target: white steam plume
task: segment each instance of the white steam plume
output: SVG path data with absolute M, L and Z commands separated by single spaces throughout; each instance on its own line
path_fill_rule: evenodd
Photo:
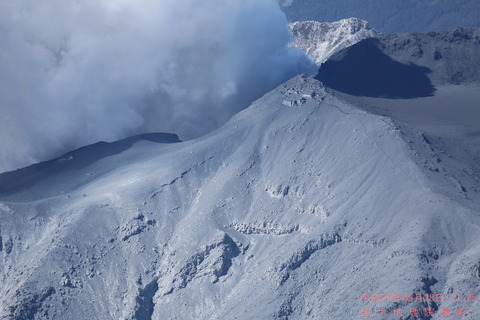
M 285 48 L 291 39 L 286 20 L 276 0 L 15 0 L 0 0 L 0 144 L 0 172 L 13 169 L 53 157 L 77 147 L 101 140 L 111 141 L 141 132 L 160 131 L 177 133 L 183 139 L 194 138 L 218 127 L 253 100 L 295 74 L 312 72 L 313 63 L 299 50 Z

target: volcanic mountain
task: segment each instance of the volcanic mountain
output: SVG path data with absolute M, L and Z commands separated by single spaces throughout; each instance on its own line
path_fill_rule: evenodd
M 172 135 L 149 135 L 115 143 L 95 145 L 72 152 L 64 157 L 0 176 L 1 284 L 1 319 L 355 319 L 367 308 L 388 310 L 430 307 L 434 309 L 464 307 L 470 315 L 479 314 L 478 304 L 449 299 L 452 293 L 466 296 L 478 292 L 480 261 L 479 173 L 454 163 L 417 129 L 386 117 L 370 113 L 340 97 L 312 77 L 298 76 L 275 89 L 237 115 L 221 128 L 197 140 L 180 142 Z M 380 302 L 367 298 L 377 294 L 418 294 L 443 294 L 445 301 L 408 300 Z

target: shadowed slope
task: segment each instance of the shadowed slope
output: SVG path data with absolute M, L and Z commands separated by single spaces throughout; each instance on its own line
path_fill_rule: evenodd
M 176 135 L 164 133 L 150 133 L 135 136 L 111 143 L 101 142 L 72 151 L 59 158 L 37 164 L 11 172 L 0 174 L 0 195 L 6 195 L 26 186 L 30 186 L 35 185 L 41 181 L 53 179 L 57 176 L 65 173 L 69 171 L 75 172 L 87 167 L 96 162 L 107 157 L 122 153 L 130 148 L 136 143 L 143 140 L 158 143 L 175 143 L 180 141 Z
M 411 98 L 431 96 L 435 91 L 434 87 L 429 79 L 426 75 L 432 70 L 412 64 L 404 64 L 394 60 L 384 53 L 379 47 L 379 39 L 371 38 L 362 41 L 346 49 L 335 55 L 321 66 L 317 78 L 327 86 L 342 92 L 357 96 L 399 98 Z

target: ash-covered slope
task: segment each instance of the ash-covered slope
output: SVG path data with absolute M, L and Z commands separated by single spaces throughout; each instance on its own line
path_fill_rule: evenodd
M 105 142 L 101 142 L 72 151 L 59 158 L 49 161 L 44 162 L 11 172 L 4 173 L 0 175 L 0 194 L 5 195 L 14 194 L 19 191 L 30 185 L 29 193 L 33 198 L 46 197 L 45 192 L 52 191 L 59 188 L 65 193 L 69 192 L 90 181 L 98 177 L 100 173 L 97 171 L 94 177 L 92 171 L 80 179 L 76 178 L 67 178 L 72 172 L 84 170 L 94 163 L 103 159 L 117 155 L 127 150 L 135 144 L 142 141 L 147 141 L 164 144 L 181 142 L 175 134 L 156 133 L 142 134 L 110 143 Z M 112 167 L 105 166 L 101 173 L 108 173 Z M 139 160 L 135 158 L 129 159 L 124 158 L 122 159 L 130 162 Z M 28 197 L 22 197 L 23 201 L 28 200 Z M 56 185 L 55 189 L 50 188 L 51 185 Z
M 299 76 L 272 91 L 236 116 L 225 126 L 201 139 L 182 143 L 162 144 L 141 140 L 126 149 L 84 166 L 75 167 L 73 163 L 56 177 L 65 181 L 85 181 L 69 191 L 56 181 L 36 182 L 0 196 L 0 255 L 1 319 L 355 319 L 361 317 L 362 308 L 369 306 L 375 315 L 383 308 L 391 317 L 394 307 L 407 313 L 410 307 L 441 309 L 464 307 L 469 316 L 480 314 L 479 304 L 452 301 L 450 294 L 478 294 L 480 278 L 480 224 L 478 191 L 450 174 L 442 161 L 443 154 L 436 154 L 422 134 L 407 127 L 400 128 L 390 119 L 365 112 L 329 93 L 315 79 Z M 362 294 L 445 294 L 445 302 L 414 301 L 378 302 L 362 299 Z
M 378 36 L 381 34 L 370 28 L 367 21 L 355 18 L 351 18 L 329 23 L 313 21 L 301 21 L 288 24 L 294 36 L 294 41 L 292 45 L 302 50 L 312 57 L 318 66 L 327 60 L 331 55 L 364 39 Z
M 436 151 L 450 155 L 446 158 L 458 162 L 452 166 L 456 176 L 466 175 L 471 176 L 470 168 L 477 172 L 480 168 L 480 29 L 463 29 L 441 33 L 421 33 L 390 35 L 367 39 L 337 53 L 331 59 L 321 66 L 318 76 L 326 86 L 332 88 L 345 99 L 369 112 L 385 116 L 400 121 L 423 131 L 430 141 L 438 147 Z M 462 166 L 468 170 L 461 170 Z

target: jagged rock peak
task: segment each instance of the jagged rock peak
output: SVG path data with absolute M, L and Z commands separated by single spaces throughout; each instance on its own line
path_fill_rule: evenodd
M 378 37 L 380 33 L 370 28 L 368 22 L 364 20 L 356 18 L 349 18 L 334 22 L 301 21 L 292 23 L 289 25 L 294 37 L 294 41 L 292 45 L 304 51 L 313 58 L 316 64 L 319 65 L 327 60 L 330 56 L 344 48 L 348 47 L 364 39 L 372 37 Z

